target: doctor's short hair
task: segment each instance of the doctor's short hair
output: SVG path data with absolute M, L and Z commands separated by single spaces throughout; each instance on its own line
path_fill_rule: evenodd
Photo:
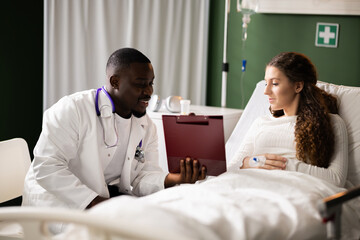
M 121 48 L 112 53 L 108 60 L 106 67 L 106 72 L 110 71 L 112 68 L 116 72 L 124 68 L 129 68 L 131 63 L 151 63 L 151 61 L 142 53 L 136 49 L 132 48 Z

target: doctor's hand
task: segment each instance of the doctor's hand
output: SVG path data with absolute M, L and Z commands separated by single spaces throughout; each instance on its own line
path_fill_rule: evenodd
M 177 184 L 186 183 L 195 183 L 196 181 L 205 179 L 206 175 L 206 167 L 204 166 L 202 167 L 200 172 L 200 165 L 198 160 L 194 159 L 194 160 L 189 157 L 188 156 L 185 160 L 183 159 L 180 160 L 180 173 L 170 173 L 166 176 L 164 186 L 165 184 L 165 188 L 171 187 Z
M 286 167 L 287 159 L 279 155 L 273 154 L 266 154 L 257 156 L 265 156 L 266 160 L 265 161 L 265 165 L 261 166 L 251 166 L 250 162 L 251 160 L 252 162 L 251 157 L 245 157 L 243 160 L 243 167 L 242 165 L 241 169 L 251 168 L 255 168 L 271 170 L 284 170 Z

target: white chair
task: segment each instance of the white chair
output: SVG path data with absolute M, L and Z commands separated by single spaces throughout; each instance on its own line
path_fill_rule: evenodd
M 31 162 L 30 157 L 28 146 L 25 140 L 21 138 L 16 138 L 0 142 L 0 199 L 0 203 L 13 199 L 22 195 L 23 191 L 24 183 L 25 176 L 29 168 Z
M 0 142 L 0 204 L 18 197 L 22 195 L 24 186 L 24 182 L 25 176 L 29 168 L 31 161 L 28 146 L 25 140 L 21 138 L 16 138 Z M 0 221 L 0 239 L 5 239 L 6 235 L 8 237 L 6 239 L 14 239 L 9 237 L 21 236 L 22 232 L 21 227 L 17 224 L 10 224 L 4 223 Z

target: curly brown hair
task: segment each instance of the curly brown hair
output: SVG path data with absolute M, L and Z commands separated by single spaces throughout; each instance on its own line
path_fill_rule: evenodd
M 333 96 L 327 93 L 316 86 L 317 78 L 317 72 L 315 67 L 312 63 L 309 58 L 302 54 L 293 52 L 283 52 L 274 57 L 267 65 L 275 67 L 284 73 L 291 83 L 300 82 L 305 83 L 300 94 L 300 99 L 297 111 L 297 117 L 295 129 L 296 157 L 303 162 L 320 167 L 328 168 L 331 157 L 333 155 L 335 142 L 333 129 L 330 119 L 329 113 L 338 113 L 337 104 L 337 99 Z M 273 117 L 279 117 L 285 114 L 283 110 L 271 111 Z

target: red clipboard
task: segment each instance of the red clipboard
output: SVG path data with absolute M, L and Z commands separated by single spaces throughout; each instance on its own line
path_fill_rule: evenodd
M 186 115 L 182 115 L 178 116 L 174 115 L 162 115 L 165 141 L 167 155 L 168 167 L 170 173 L 180 173 L 180 166 L 179 161 L 188 156 L 198 160 L 201 166 L 205 165 L 207 169 L 207 175 L 216 176 L 226 171 L 225 145 L 223 123 L 223 116 Z

